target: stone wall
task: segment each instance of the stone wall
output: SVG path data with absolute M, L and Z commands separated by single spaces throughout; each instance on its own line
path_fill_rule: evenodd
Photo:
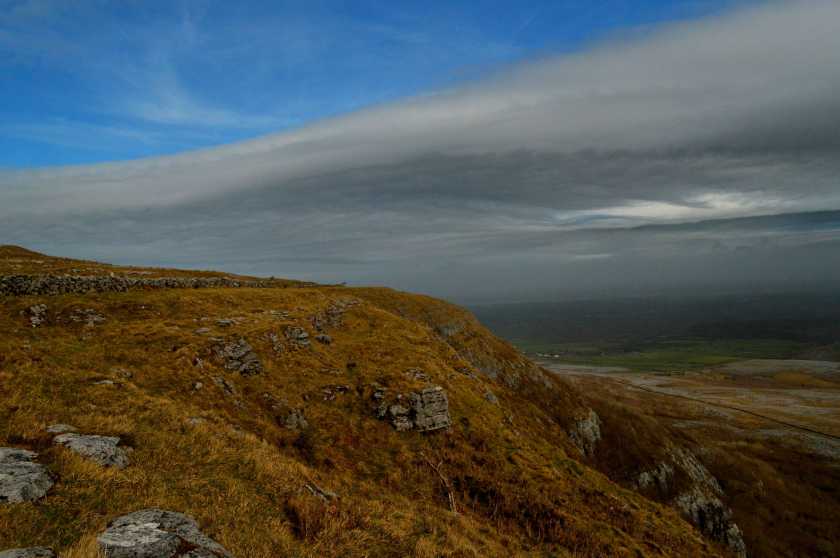
M 290 286 L 288 282 L 269 280 L 238 280 L 221 277 L 183 277 L 137 278 L 118 276 L 97 276 L 45 275 L 41 276 L 19 275 L 0 276 L 0 295 L 14 296 L 76 294 L 111 292 L 123 292 L 132 290 L 181 289 L 214 288 L 282 288 Z

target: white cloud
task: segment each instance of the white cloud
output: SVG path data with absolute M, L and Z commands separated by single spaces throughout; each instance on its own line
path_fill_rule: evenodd
M 573 254 L 572 262 L 608 265 L 622 249 L 638 254 L 643 248 L 613 245 L 608 231 L 635 224 L 663 224 L 825 209 L 840 210 L 840 97 L 840 64 L 840 4 L 830 0 L 774 2 L 703 21 L 670 26 L 642 39 L 609 43 L 587 52 L 516 66 L 492 79 L 327 120 L 296 131 L 176 156 L 90 167 L 0 173 L 0 233 L 10 236 L 22 222 L 43 224 L 40 239 L 58 230 L 88 247 L 102 239 L 91 231 L 131 222 L 129 246 L 172 237 L 173 259 L 216 253 L 222 262 L 269 254 L 295 260 L 294 273 L 352 264 L 354 277 L 399 276 L 407 266 L 458 262 L 459 268 L 479 270 L 478 262 L 510 255 L 526 246 L 536 270 L 550 254 Z M 248 124 L 248 118 L 195 101 L 163 63 L 140 75 L 139 83 L 151 82 L 151 100 L 131 103 L 136 117 L 157 122 L 225 125 Z M 184 245 L 185 238 L 212 234 L 219 246 Z M 591 235 L 578 247 L 577 230 Z

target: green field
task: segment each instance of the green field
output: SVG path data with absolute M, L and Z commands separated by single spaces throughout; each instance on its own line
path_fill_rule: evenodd
M 796 358 L 809 347 L 796 341 L 780 340 L 729 340 L 673 339 L 634 344 L 608 343 L 549 343 L 518 340 L 513 341 L 520 350 L 533 357 L 546 354 L 557 355 L 556 360 L 568 363 L 600 366 L 623 367 L 639 371 L 668 371 L 693 370 L 717 366 L 744 359 L 783 359 Z

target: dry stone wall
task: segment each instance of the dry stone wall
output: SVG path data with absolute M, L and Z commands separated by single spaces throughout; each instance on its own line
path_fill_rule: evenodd
M 51 275 L 38 276 L 26 275 L 0 275 L 0 295 L 15 296 L 77 294 L 112 292 L 123 292 L 133 290 L 179 289 L 218 288 L 283 288 L 289 286 L 286 282 L 270 280 L 239 280 L 222 277 L 183 277 L 139 278 L 119 276 L 95 276 Z

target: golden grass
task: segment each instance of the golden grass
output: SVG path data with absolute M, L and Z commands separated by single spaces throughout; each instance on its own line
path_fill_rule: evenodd
M 0 299 L 0 445 L 34 448 L 58 479 L 54 488 L 40 503 L 0 507 L 0 548 L 35 545 L 53 546 L 66 558 L 96 557 L 95 537 L 118 515 L 151 506 L 183 512 L 195 517 L 206 532 L 241 558 L 392 556 L 718 556 L 721 551 L 706 542 L 673 512 L 621 488 L 577 461 L 562 427 L 581 404 L 572 390 L 544 377 L 534 365 L 481 327 L 467 312 L 436 300 L 382 289 L 325 288 L 189 290 Z M 406 371 L 420 369 L 448 392 L 454 425 L 450 431 L 431 434 L 399 433 L 374 417 L 371 383 L 385 384 L 394 395 L 422 388 L 427 382 Z M 120 435 L 132 448 L 132 465 L 122 471 L 103 469 L 51 444 L 44 427 L 57 422 L 71 423 L 86 433 Z M 312 317 L 350 296 L 359 302 L 345 313 L 342 326 L 328 328 L 333 344 L 275 353 L 269 334 L 295 324 L 313 332 Z M 224 370 L 213 354 L 214 338 L 247 338 L 266 368 L 259 376 L 245 377 Z M 301 434 L 281 427 L 264 395 L 304 409 L 311 428 Z M 93 308 L 107 319 L 92 328 L 65 319 L 74 309 Z M 450 512 L 446 490 L 424 456 L 442 463 L 461 513 Z M 48 304 L 47 324 L 31 328 L 25 310 L 38 302 Z M 341 496 L 326 503 L 304 489 L 311 481 Z M 325 401 L 322 390 L 329 385 L 348 385 L 350 392 Z M 213 379 L 220 376 L 234 386 L 235 395 L 226 394 Z M 238 322 L 227 328 L 216 325 L 216 319 L 236 317 Z M 485 400 L 487 390 L 499 396 L 499 405 Z M 209 336 L 195 333 L 198 327 L 211 327 Z M 112 379 L 117 385 L 94 385 L 100 379 Z

